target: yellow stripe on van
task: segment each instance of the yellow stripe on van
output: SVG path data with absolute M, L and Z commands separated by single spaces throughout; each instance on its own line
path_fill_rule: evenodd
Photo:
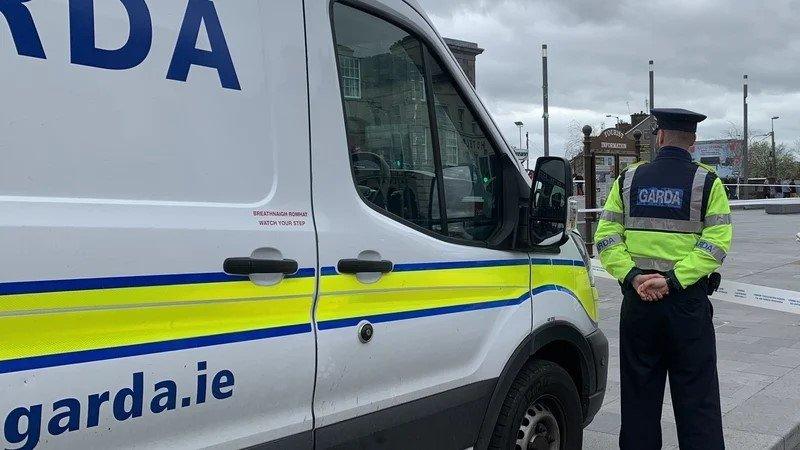
M 285 279 L 275 286 L 263 287 L 244 279 L 215 274 L 166 275 L 101 279 L 8 283 L 0 284 L 0 373 L 237 342 L 310 332 L 316 279 L 313 269 L 305 269 L 304 275 Z M 364 318 L 386 321 L 410 319 L 431 315 L 517 305 L 527 300 L 531 293 L 555 289 L 569 292 L 577 298 L 592 318 L 597 321 L 597 312 L 586 269 L 579 261 L 535 260 L 532 267 L 523 259 L 510 261 L 464 262 L 401 265 L 372 284 L 360 283 L 355 276 L 337 274 L 330 268 L 322 271 L 316 315 L 320 330 L 349 326 Z
M 392 272 L 383 276 L 375 284 L 361 284 L 354 275 L 340 275 L 322 276 L 320 283 L 320 296 L 317 308 L 317 320 L 321 322 L 340 319 L 404 312 L 517 298 L 529 291 L 529 266 L 525 265 L 499 267 L 480 267 L 464 269 L 453 269 Z
M 7 295 L 0 295 L 0 361 L 16 359 L 201 337 L 306 324 L 310 328 L 315 278 L 288 278 L 276 286 L 262 287 L 247 281 L 85 290 Z
M 583 266 L 553 265 L 540 265 L 536 264 L 532 266 L 532 286 L 534 290 L 542 286 L 553 285 L 561 286 L 569 289 L 580 302 L 587 314 L 593 320 L 597 322 L 599 315 L 593 292 L 588 276 L 587 268 Z

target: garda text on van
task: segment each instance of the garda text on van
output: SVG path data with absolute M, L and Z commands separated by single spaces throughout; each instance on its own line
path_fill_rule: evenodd
M 70 60 L 73 64 L 112 70 L 124 70 L 136 67 L 148 57 L 154 37 L 150 11 L 145 0 L 120 0 L 126 12 L 130 26 L 128 40 L 118 49 L 103 49 L 96 46 L 95 38 L 94 0 L 69 0 L 68 5 L 69 36 Z M 192 65 L 217 69 L 222 88 L 241 90 L 239 80 L 215 5 L 211 0 L 188 0 L 187 5 L 172 57 L 166 72 L 166 79 L 186 82 Z M 47 42 L 42 41 L 37 26 L 37 22 L 28 5 L 37 0 L 1 0 L 0 13 L 6 20 L 18 55 L 33 58 L 48 59 Z M 210 50 L 197 48 L 197 40 L 203 28 L 207 36 Z
M 134 373 L 128 386 L 113 392 L 108 390 L 91 394 L 84 398 L 69 398 L 55 399 L 44 404 L 22 405 L 7 413 L 4 422 L 4 440 L 17 447 L 8 447 L 15 450 L 35 449 L 44 433 L 55 436 L 70 432 L 102 426 L 108 426 L 110 421 L 124 421 L 138 418 L 146 413 L 157 414 L 204 403 L 210 399 L 223 400 L 233 396 L 235 379 L 233 372 L 226 369 L 210 375 L 206 373 L 207 363 L 203 360 L 197 364 L 196 385 L 180 389 L 175 381 L 170 379 L 158 380 L 147 380 L 143 372 Z M 107 409 L 110 413 L 102 413 Z

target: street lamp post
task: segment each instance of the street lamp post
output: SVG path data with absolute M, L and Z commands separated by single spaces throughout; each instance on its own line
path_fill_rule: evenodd
M 542 53 L 543 93 L 543 131 L 544 137 L 543 145 L 544 156 L 549 156 L 549 111 L 548 107 L 549 103 L 548 82 L 548 48 L 546 44 L 543 43 L 541 53 Z
M 609 118 L 616 118 L 617 120 L 617 124 L 621 123 L 621 120 L 619 116 L 611 115 L 612 114 L 608 114 L 604 117 Z
M 522 129 L 524 125 L 525 124 L 521 121 L 517 121 L 513 123 L 518 127 L 519 133 L 519 147 L 517 147 L 521 150 L 523 148 L 522 145 Z
M 651 111 L 655 108 L 654 99 L 654 61 L 649 59 L 649 107 Z M 654 160 L 658 149 L 656 147 L 656 136 L 652 134 L 650 136 L 650 153 L 649 157 L 650 161 Z
M 749 177 L 749 145 L 748 138 L 749 140 L 748 131 L 748 105 L 747 101 L 748 95 L 748 76 L 746 73 L 743 77 L 743 150 L 742 154 L 743 158 L 741 172 L 742 177 L 746 184 Z
M 780 118 L 777 116 L 773 116 L 771 119 L 771 142 L 770 165 L 770 172 L 774 178 L 776 176 L 776 151 L 775 142 L 774 121 Z
M 523 147 L 522 146 L 522 131 L 524 124 L 522 121 L 517 121 L 513 123 L 518 127 L 519 133 L 519 143 L 518 152 L 521 152 Z M 529 158 L 529 154 L 526 158 L 527 159 Z
M 525 133 L 526 143 L 526 150 L 527 154 L 526 159 L 526 169 L 530 171 L 530 144 L 529 133 L 527 132 Z

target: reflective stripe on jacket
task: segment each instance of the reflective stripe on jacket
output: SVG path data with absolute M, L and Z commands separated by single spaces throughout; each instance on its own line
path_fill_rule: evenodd
M 663 272 L 674 271 L 675 276 L 683 287 L 687 287 L 713 272 L 721 265 L 730 248 L 732 237 L 732 228 L 729 204 L 723 184 L 709 168 L 692 163 L 689 153 L 681 149 L 666 147 L 652 163 L 631 166 L 614 182 L 595 234 L 595 241 L 601 261 L 608 272 L 623 282 L 633 268 Z

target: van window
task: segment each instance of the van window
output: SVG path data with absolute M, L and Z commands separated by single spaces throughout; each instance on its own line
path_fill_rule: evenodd
M 376 209 L 436 233 L 461 240 L 484 242 L 499 226 L 499 187 L 496 153 L 448 74 L 419 39 L 393 24 L 349 6 L 335 4 L 333 12 L 337 55 L 350 157 L 357 189 L 361 196 Z M 439 182 L 443 185 L 444 208 L 440 205 Z M 358 95 L 355 95 L 356 75 L 357 68 Z
M 471 240 L 484 241 L 495 231 L 500 222 L 499 185 L 496 153 L 479 126 L 463 129 L 463 115 L 470 123 L 477 123 L 455 86 L 454 79 L 436 62 L 430 57 L 427 66 L 431 74 L 432 89 L 437 107 L 437 126 L 444 178 L 445 198 L 447 208 L 448 234 L 452 237 Z
M 435 171 L 429 112 L 424 80 L 424 67 L 421 42 L 401 29 L 356 9 L 336 3 L 334 7 L 334 18 L 340 79 L 342 86 L 350 157 L 357 189 L 363 198 L 377 208 L 402 218 L 428 230 L 441 231 L 441 223 L 432 223 L 431 199 L 435 182 Z M 354 67 L 359 68 L 358 95 L 355 95 Z

